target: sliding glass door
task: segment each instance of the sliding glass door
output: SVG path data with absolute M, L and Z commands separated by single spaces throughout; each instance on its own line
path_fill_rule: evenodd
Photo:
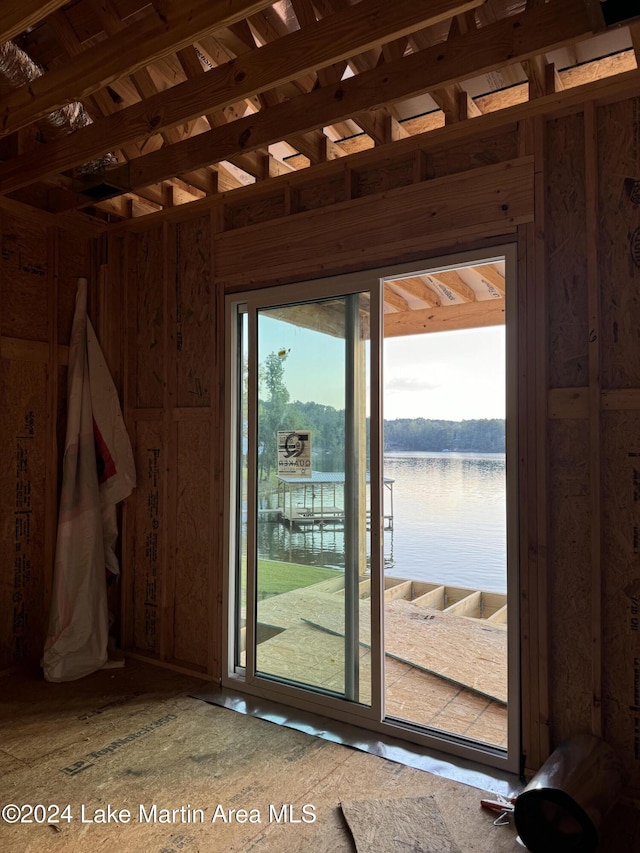
M 515 251 L 504 246 L 500 254 L 439 259 L 439 264 L 404 266 L 320 281 L 259 290 L 229 298 L 229 430 L 230 464 L 228 669 L 224 684 L 383 732 L 515 770 L 519 761 L 518 560 L 516 353 L 515 325 L 509 318 L 515 306 Z

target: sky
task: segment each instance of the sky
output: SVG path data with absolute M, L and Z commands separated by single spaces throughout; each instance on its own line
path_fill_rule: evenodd
M 464 419 L 505 418 L 505 326 L 483 328 L 386 339 L 384 343 L 384 416 L 388 419 L 418 417 L 459 421 Z
M 505 417 L 505 326 L 497 326 L 452 332 L 443 332 L 384 339 L 384 415 L 385 419 L 414 418 L 456 420 Z M 290 400 L 311 401 L 344 409 L 344 341 L 261 315 L 259 331 L 259 362 L 273 351 L 288 350 L 285 366 L 285 378 L 290 394 Z

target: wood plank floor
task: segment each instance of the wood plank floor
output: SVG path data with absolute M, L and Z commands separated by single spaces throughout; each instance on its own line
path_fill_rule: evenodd
M 434 796 L 454 841 L 464 853 L 509 853 L 521 850 L 512 827 L 494 828 L 492 816 L 479 808 L 479 790 L 356 750 L 191 698 L 188 692 L 201 689 L 203 682 L 129 659 L 124 669 L 103 671 L 69 684 L 46 684 L 39 673 L 15 675 L 0 680 L 0 806 L 8 803 L 68 807 L 72 820 L 53 825 L 0 823 L 0 849 L 5 853 L 81 853 L 88 851 L 131 851 L 135 853 L 201 853 L 205 851 L 275 853 L 338 853 L 355 850 L 339 806 L 341 801 Z M 110 806 L 130 810 L 130 822 L 89 823 Z M 316 817 L 314 823 L 269 821 L 271 805 L 280 816 L 283 803 L 293 819 L 301 820 L 303 805 Z M 638 849 L 628 828 L 628 811 L 624 831 L 606 850 Z M 247 809 L 247 817 L 260 818 L 260 824 L 218 817 L 212 823 L 218 805 L 220 816 L 232 809 Z M 154 805 L 157 809 L 155 822 L 145 822 Z M 170 814 L 161 810 L 176 810 L 169 823 L 159 821 Z

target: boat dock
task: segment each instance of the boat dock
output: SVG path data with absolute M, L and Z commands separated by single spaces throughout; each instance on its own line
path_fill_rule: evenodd
M 302 527 L 312 525 L 324 526 L 329 525 L 337 526 L 344 525 L 345 512 L 339 501 L 344 496 L 345 472 L 318 472 L 314 471 L 310 477 L 304 479 L 280 476 L 278 486 L 278 497 L 277 520 L 291 527 L 295 526 Z M 393 529 L 393 485 L 395 481 L 391 478 L 385 477 L 383 481 L 385 495 L 389 495 L 389 507 L 383 516 L 385 529 Z M 371 512 L 368 504 L 366 510 L 367 526 L 370 526 Z M 370 489 L 367 488 L 367 505 L 370 499 Z M 370 478 L 367 473 L 366 484 L 370 487 Z

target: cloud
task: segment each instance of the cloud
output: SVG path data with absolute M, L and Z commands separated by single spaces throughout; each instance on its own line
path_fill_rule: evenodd
M 385 381 L 385 393 L 394 392 L 410 392 L 417 391 L 434 390 L 441 387 L 441 382 L 434 381 L 424 377 L 416 377 L 398 376 Z

